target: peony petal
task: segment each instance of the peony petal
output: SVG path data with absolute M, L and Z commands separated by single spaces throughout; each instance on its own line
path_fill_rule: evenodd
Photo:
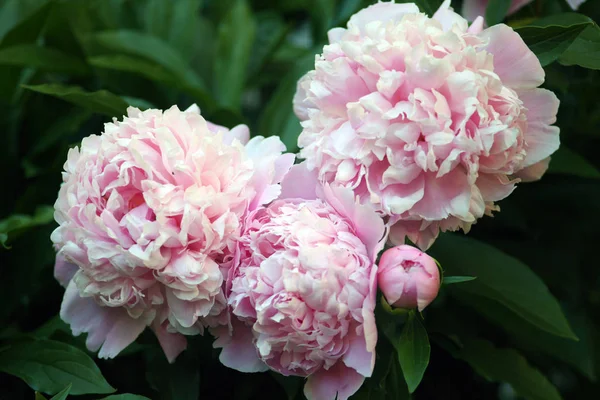
M 587 0 L 566 0 L 569 5 L 573 10 L 577 10 L 581 4 L 582 4 Z
M 378 337 L 378 335 L 375 317 L 375 313 L 377 290 L 378 268 L 376 264 L 372 266 L 369 279 L 371 284 L 369 285 L 370 291 L 364 302 L 362 311 L 363 323 L 363 334 L 365 338 L 366 346 L 367 351 L 372 353 L 374 356 Z M 383 240 L 381 245 L 385 245 L 385 240 Z M 387 227 L 385 238 L 389 230 Z M 374 363 L 374 358 L 372 362 Z
M 72 280 L 68 286 L 63 299 L 60 312 L 61 319 L 70 325 L 73 335 L 77 336 L 82 333 L 88 333 L 86 344 L 90 352 L 99 350 L 98 358 L 113 358 L 134 341 L 150 322 L 151 318 L 141 318 L 135 319 L 129 316 L 125 309 L 119 308 L 101 307 L 91 298 L 81 298 L 75 284 Z
M 527 110 L 527 117 L 528 127 L 525 133 L 526 150 L 527 154 L 524 161 L 524 167 L 530 166 L 546 158 L 556 151 L 560 145 L 559 128 L 551 125 L 555 123 L 559 105 L 559 101 L 555 94 L 545 89 L 534 89 L 519 92 L 519 96 Z
M 391 226 L 389 240 L 392 245 L 403 245 L 407 237 L 418 247 L 423 251 L 426 251 L 436 240 L 439 234 L 439 227 L 435 223 L 426 228 L 421 229 L 422 221 L 399 221 Z
M 219 337 L 213 346 L 218 347 L 223 347 L 219 359 L 223 365 L 236 370 L 247 373 L 268 371 L 268 367 L 258 356 L 258 352 L 253 342 L 252 328 L 237 320 L 232 321 L 232 333 L 231 337 Z
M 201 111 L 198 105 L 194 103 L 195 104 L 190 105 L 186 110 L 185 108 L 184 112 L 194 113 L 197 114 L 201 114 Z
M 512 0 L 507 15 L 513 14 L 514 13 L 526 5 L 534 1 L 532 0 Z M 577 1 L 579 0 L 574 0 Z
M 432 18 L 439 21 L 442 25 L 443 29 L 446 31 L 450 30 L 455 24 L 459 25 L 461 30 L 466 30 L 467 25 L 467 21 L 462 17 L 458 14 L 454 12 L 450 6 L 451 0 L 445 0 L 439 8 L 434 14 Z
M 465 217 L 468 215 L 471 196 L 471 187 L 468 182 L 466 174 L 461 168 L 458 167 L 441 177 L 437 178 L 435 173 L 431 172 L 425 174 L 425 186 L 423 198 L 410 210 L 411 215 L 416 215 L 426 220 L 440 220 L 450 216 Z
M 488 202 L 491 201 L 498 201 L 503 199 L 510 195 L 515 188 L 515 181 L 509 181 L 505 175 L 480 174 L 476 181 L 476 185 L 480 191 L 484 201 Z
M 477 17 L 486 15 L 485 14 L 486 9 L 488 0 L 464 0 L 462 6 L 461 15 L 469 21 L 474 21 Z
M 503 84 L 516 89 L 519 88 L 523 89 L 534 88 L 540 85 L 544 82 L 545 73 L 538 59 L 535 55 L 527 46 L 519 35 L 511 28 L 503 24 L 498 24 L 483 31 L 479 36 L 490 41 L 486 50 L 490 53 L 494 55 L 494 71 L 501 79 Z
M 330 29 L 327 34 L 328 36 L 329 43 L 332 44 L 340 41 L 343 36 L 346 32 L 347 30 L 343 28 L 337 27 Z
M 548 157 L 532 165 L 521 170 L 514 174 L 515 177 L 520 179 L 523 182 L 531 182 L 539 180 L 545 173 L 549 169 L 550 157 Z
M 480 34 L 483 30 L 483 29 L 485 22 L 483 17 L 482 16 L 478 16 L 469 27 L 467 31 L 468 33 L 475 34 Z
M 350 29 L 355 27 L 363 31 L 368 23 L 375 21 L 388 22 L 388 21 L 399 22 L 405 14 L 419 13 L 420 11 L 416 5 L 412 3 L 397 4 L 393 2 L 379 2 L 361 10 L 350 18 L 348 25 Z
M 298 198 L 308 200 L 312 200 L 317 198 L 316 190 L 319 185 L 317 171 L 315 170 L 308 170 L 306 161 L 293 166 L 281 182 L 281 193 L 280 198 L 285 199 Z
M 384 244 L 387 239 L 385 226 L 381 218 L 369 203 L 363 204 L 359 203 L 351 189 L 338 186 L 337 187 L 326 185 L 323 188 L 325 200 L 336 209 L 337 212 L 346 217 L 352 222 L 355 228 L 355 233 L 365 245 L 373 261 L 376 259 L 378 252 L 382 249 Z
M 354 335 L 349 340 L 349 346 L 347 352 L 344 354 L 343 361 L 346 366 L 355 370 L 360 374 L 366 377 L 370 377 L 372 373 L 375 361 L 375 351 L 367 351 L 367 347 L 364 336 Z
M 252 180 L 256 193 L 255 197 L 249 206 L 249 210 L 254 210 L 258 205 L 266 204 L 273 200 L 279 195 L 280 191 L 279 183 L 292 166 L 296 157 L 291 153 L 284 154 L 280 154 L 286 150 L 285 146 L 278 136 L 273 136 L 266 138 L 258 136 L 251 139 L 246 146 L 247 153 L 254 163 L 254 174 Z
M 157 318 L 154 322 L 152 325 L 152 329 L 157 337 L 169 363 L 173 363 L 180 353 L 187 348 L 187 340 L 183 334 L 167 332 L 166 323 L 159 323 Z
M 383 191 L 382 206 L 393 214 L 399 215 L 411 209 L 416 204 L 423 199 L 425 187 L 425 180 L 422 173 L 420 175 L 407 184 L 390 185 Z
M 341 362 L 338 362 L 328 370 L 322 369 L 312 375 L 309 376 L 304 387 L 304 394 L 308 400 L 346 400 L 355 393 L 362 385 L 364 381 L 364 376 L 355 371 L 353 368 L 348 367 Z
M 223 142 L 226 144 L 231 144 L 235 140 L 237 140 L 244 145 L 247 144 L 250 139 L 250 134 L 249 129 L 246 125 L 240 124 L 229 130 L 224 133 Z
M 70 263 L 61 255 L 57 253 L 56 257 L 54 271 L 54 276 L 60 284 L 62 286 L 66 288 L 69 284 L 72 278 L 79 269 L 77 265 Z
M 293 109 L 295 114 L 300 121 L 304 121 L 309 118 L 308 113 L 309 108 L 315 108 L 315 105 L 308 99 L 307 94 L 307 89 L 310 85 L 310 82 L 314 73 L 315 72 L 309 72 L 300 79 L 297 84 L 296 92 L 293 99 Z M 340 28 L 335 28 L 330 31 L 330 33 L 336 29 L 342 29 Z

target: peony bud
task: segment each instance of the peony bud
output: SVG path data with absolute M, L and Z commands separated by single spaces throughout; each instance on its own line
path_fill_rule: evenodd
M 436 298 L 440 285 L 440 273 L 435 260 L 425 253 L 414 247 L 406 245 L 400 245 L 384 252 L 380 259 L 378 274 L 378 284 L 388 303 L 395 307 L 410 309 L 418 308 L 420 312 Z

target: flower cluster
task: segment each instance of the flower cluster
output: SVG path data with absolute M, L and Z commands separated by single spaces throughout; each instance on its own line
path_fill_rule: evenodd
M 115 357 L 147 327 L 154 331 L 170 362 L 186 347 L 186 336 L 211 332 L 223 364 L 243 372 L 273 370 L 283 375 L 307 377 L 304 392 L 309 400 L 348 399 L 373 372 L 377 339 L 375 312 L 377 288 L 391 306 L 422 311 L 437 297 L 441 279 L 436 261 L 424 253 L 442 230 L 467 230 L 481 217 L 499 209 L 496 202 L 508 196 L 519 182 L 539 179 L 547 169 L 550 155 L 558 148 L 557 97 L 540 87 L 545 76 L 538 60 L 512 28 L 500 24 L 484 30 L 482 17 L 470 24 L 451 10 L 447 0 L 431 19 L 412 4 L 378 3 L 351 16 L 347 29 L 333 28 L 322 54 L 316 57 L 315 68 L 299 81 L 293 107 L 304 127 L 298 141 L 302 163 L 296 165 L 277 136 L 251 138 L 246 125 L 229 129 L 205 121 L 198 108 L 141 111 L 131 107 L 123 120 L 106 124 L 102 135 L 85 137 L 80 148 L 70 149 L 54 214 L 59 226 L 51 236 L 57 251 L 55 277 L 66 289 L 60 315 L 76 334 L 87 333 L 87 346 L 101 357 Z M 407 237 L 422 249 L 403 245 Z M 378 256 L 388 241 L 395 246 Z

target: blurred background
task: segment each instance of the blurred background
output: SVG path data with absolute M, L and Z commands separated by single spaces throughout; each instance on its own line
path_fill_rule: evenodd
M 198 104 L 207 120 L 229 127 L 245 122 L 255 135 L 280 135 L 290 151 L 296 151 L 296 140 L 301 128 L 291 109 L 297 79 L 311 69 L 331 27 L 344 26 L 351 15 L 374 1 L 345 0 L 1 0 L 0 5 L 0 178 L 0 301 L 0 372 L 2 368 L 2 343 L 24 337 L 47 338 L 74 346 L 87 354 L 84 337 L 75 338 L 57 316 L 64 291 L 53 278 L 54 251 L 48 238 L 55 227 L 52 214 L 67 150 L 89 134 L 101 134 L 105 122 L 122 117 L 128 104 L 143 109 Z M 534 329 L 483 298 L 445 290 L 424 318 L 432 344 L 430 365 L 413 399 L 548 399 L 525 389 L 550 381 L 565 399 L 600 399 L 597 377 L 600 366 L 600 267 L 598 260 L 600 213 L 600 72 L 600 42 L 591 40 L 589 55 L 576 63 L 593 69 L 554 63 L 546 67 L 547 81 L 544 86 L 556 92 L 561 101 L 557 125 L 561 128 L 562 147 L 553 157 L 548 174 L 539 182 L 519 186 L 511 197 L 499 203 L 503 212 L 480 221 L 469 234 L 526 263 L 542 279 L 559 302 L 580 341 L 566 340 Z M 94 360 L 109 383 L 121 393 L 135 393 L 154 399 L 301 399 L 301 380 L 266 374 L 241 374 L 219 365 L 209 337 L 194 337 L 189 350 L 173 365 L 167 365 L 152 334 L 145 334 L 115 360 Z M 514 349 L 534 374 L 515 373 L 512 363 L 500 357 L 487 366 L 484 361 L 455 354 L 447 341 L 454 337 L 483 337 L 498 347 Z M 397 366 L 378 359 L 378 375 L 356 395 L 357 399 L 408 398 L 402 382 L 390 381 Z M 509 25 L 521 26 L 534 18 L 570 10 L 564 0 L 542 0 L 531 3 L 508 19 Z M 34 391 L 17 377 L 0 373 L 0 399 L 34 399 Z M 588 0 L 578 11 L 600 22 L 600 0 Z M 490 252 L 480 255 L 480 263 L 503 264 Z M 435 10 L 441 1 L 421 1 Z M 458 12 L 462 3 L 452 1 Z M 95 399 L 102 395 L 75 397 Z

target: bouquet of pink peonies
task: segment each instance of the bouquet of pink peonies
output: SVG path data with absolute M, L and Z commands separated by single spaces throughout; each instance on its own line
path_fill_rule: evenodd
M 123 358 L 138 346 L 149 349 L 146 360 L 151 388 L 166 398 L 202 397 L 197 379 L 205 374 L 219 385 L 236 371 L 280 382 L 289 399 L 325 400 L 409 398 L 429 398 L 424 386 L 435 387 L 436 377 L 421 384 L 431 357 L 431 343 L 468 364 L 489 381 L 508 383 L 507 389 L 527 399 L 561 399 L 558 388 L 515 350 L 497 347 L 482 336 L 488 323 L 500 325 L 521 344 L 540 334 L 531 351 L 552 356 L 555 347 L 566 346 L 558 358 L 582 369 L 570 354 L 578 338 L 546 284 L 523 263 L 467 235 L 478 221 L 502 214 L 503 199 L 542 178 L 560 144 L 557 117 L 560 102 L 552 90 L 544 88 L 545 67 L 554 61 L 585 66 L 579 37 L 600 34 L 600 28 L 582 14 L 567 13 L 563 23 L 549 16 L 525 25 L 497 23 L 529 2 L 508 2 L 502 7 L 483 1 L 463 1 L 463 17 L 455 12 L 448 1 L 420 1 L 416 3 L 377 2 L 352 11 L 346 26 L 329 28 L 326 43 L 310 56 L 310 70 L 293 69 L 288 102 L 298 134 L 289 141 L 289 121 L 282 132 L 262 130 L 268 123 L 260 123 L 257 137 L 227 109 L 245 101 L 237 75 L 228 73 L 225 64 L 215 71 L 222 109 L 207 100 L 201 83 L 171 51 L 125 30 L 119 43 L 110 30 L 86 39 L 106 48 L 126 49 L 129 55 L 110 59 L 105 54 L 89 55 L 94 68 L 138 71 L 186 91 L 200 106 L 158 108 L 131 100 L 124 116 L 115 111 L 112 121 L 68 151 L 53 215 L 57 224 L 50 237 L 56 253 L 53 276 L 65 288 L 59 315 L 74 337 L 85 333 L 85 347 L 101 359 Z M 46 371 L 47 380 L 3 361 L 0 349 L 0 370 L 20 377 L 40 392 L 69 394 L 110 393 L 112 389 L 101 376 L 95 384 L 96 365 L 66 382 Z M 93 94 L 48 85 L 30 88 L 112 114 L 110 92 Z M 245 59 L 225 28 L 218 33 L 218 50 Z M 228 16 L 232 25 L 242 24 L 249 9 L 239 1 Z M 44 341 L 33 341 L 39 352 L 56 351 L 55 363 L 72 362 Z M 467 304 L 487 319 L 479 325 L 465 324 Z M 186 394 L 173 386 L 178 379 L 197 388 Z M 157 62 L 155 70 L 129 56 L 137 54 Z M 482 221 L 494 236 L 506 227 Z M 214 366 L 214 375 L 198 372 L 198 365 Z M 179 377 L 164 384 L 166 371 L 178 371 Z M 17 346 L 8 346 L 4 360 L 11 358 Z M 568 2 L 576 9 L 582 2 Z

